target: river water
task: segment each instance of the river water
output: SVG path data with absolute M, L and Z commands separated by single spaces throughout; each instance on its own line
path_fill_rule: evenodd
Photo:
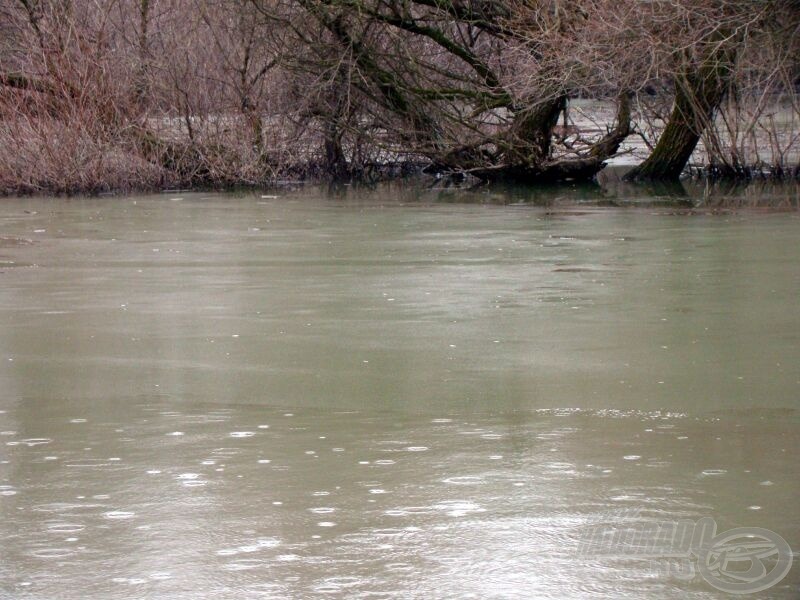
M 661 558 L 597 554 L 582 547 L 594 526 L 713 518 L 720 532 L 739 527 L 766 527 L 800 550 L 800 481 L 797 454 L 800 437 L 800 223 L 796 188 L 777 198 L 764 190 L 696 201 L 657 196 L 612 201 L 595 189 L 471 192 L 381 186 L 371 190 L 305 188 L 265 194 L 170 194 L 122 198 L 3 199 L 0 203 L 0 598 L 114 598 L 723 598 L 729 595 Z M 782 582 L 752 597 L 796 598 L 800 580 L 798 561 Z

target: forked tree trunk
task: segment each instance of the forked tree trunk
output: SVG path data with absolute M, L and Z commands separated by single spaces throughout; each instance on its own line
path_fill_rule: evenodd
M 549 99 L 521 112 L 514 121 L 509 142 L 512 146 L 507 153 L 506 161 L 522 166 L 531 167 L 539 167 L 550 158 L 553 131 L 559 116 L 565 111 L 567 99 L 566 95 L 559 94 Z
M 719 46 L 709 54 L 696 72 L 691 72 L 687 69 L 675 82 L 675 101 L 669 120 L 654 149 L 645 161 L 626 175 L 626 180 L 674 180 L 680 177 L 704 130 L 710 124 L 728 89 L 734 54 L 730 49 Z
M 527 183 L 537 183 L 573 180 L 590 180 L 605 166 L 605 161 L 615 155 L 622 143 L 631 132 L 631 118 L 630 95 L 626 90 L 618 96 L 616 125 L 592 146 L 587 154 L 577 157 L 571 156 L 554 160 L 544 159 L 532 164 L 528 162 L 509 163 L 469 171 L 476 177 L 487 180 L 512 180 Z M 563 101 L 556 100 L 550 107 L 551 111 L 549 115 L 542 108 L 540 127 L 536 132 L 535 139 L 547 144 L 546 148 L 540 145 L 540 151 L 549 151 L 549 144 L 552 133 L 552 128 L 558 118 L 559 110 L 563 110 Z

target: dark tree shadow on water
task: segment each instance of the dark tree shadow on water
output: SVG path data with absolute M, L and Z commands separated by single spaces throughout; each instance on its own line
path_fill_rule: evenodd
M 731 210 L 748 210 L 791 211 L 800 209 L 800 183 L 795 181 L 753 180 L 749 181 L 715 180 L 694 178 L 662 182 L 628 182 L 623 179 L 625 169 L 607 168 L 595 180 L 529 185 L 514 183 L 484 183 L 471 178 L 419 176 L 368 183 L 335 183 L 305 186 L 302 194 L 349 205 L 464 205 L 468 204 L 525 207 L 557 208 L 574 212 L 582 209 L 619 208 L 655 208 L 692 212 L 715 212 Z

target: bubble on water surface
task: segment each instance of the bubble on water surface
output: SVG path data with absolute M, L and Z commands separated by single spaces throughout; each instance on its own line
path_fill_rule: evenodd
M 30 555 L 36 558 L 45 559 L 55 559 L 62 558 L 74 553 L 74 550 L 69 548 L 46 548 L 44 549 L 37 549 L 30 552 Z
M 181 483 L 185 487 L 200 487 L 205 486 L 208 482 L 204 480 L 193 480 L 189 481 L 185 481 Z
M 102 508 L 106 505 L 95 503 L 78 503 L 55 502 L 32 506 L 32 510 L 37 512 L 56 513 L 66 516 L 74 513 L 89 512 L 95 512 L 95 509 Z M 78 496 L 78 499 L 82 499 L 86 496 Z
M 416 514 L 424 514 L 432 512 L 432 508 L 427 506 L 409 506 L 395 509 L 391 509 L 384 511 L 385 515 L 394 517 L 409 516 Z
M 125 511 L 109 511 L 104 513 L 104 517 L 108 519 L 118 520 L 129 519 L 135 516 L 135 512 Z
M 486 483 L 485 479 L 481 477 L 475 476 L 456 476 L 452 477 L 446 478 L 441 481 L 444 483 L 455 485 L 478 485 Z
M 47 523 L 47 529 L 52 532 L 57 533 L 75 533 L 84 530 L 85 526 L 81 524 L 76 523 L 58 522 Z
M 232 457 L 237 455 L 241 452 L 241 448 L 215 448 L 211 453 L 212 455 L 220 457 Z
M 118 583 L 124 583 L 130 585 L 140 585 L 146 583 L 147 581 L 146 579 L 139 577 L 133 577 L 129 578 L 116 578 L 112 579 L 113 582 Z
M 52 439 L 48 438 L 27 438 L 29 439 L 20 440 L 19 444 L 23 444 L 29 447 L 32 447 L 40 445 L 48 444 L 52 442 Z
M 264 566 L 266 562 L 260 559 L 241 559 L 224 565 L 223 568 L 228 571 L 240 571 L 253 569 Z
M 475 503 L 470 501 L 460 500 L 452 500 L 450 501 L 444 501 L 434 505 L 435 509 L 445 512 L 448 516 L 457 517 L 465 516 L 472 513 L 486 512 L 486 509 Z
M 417 567 L 411 564 L 407 563 L 389 563 L 384 566 L 384 570 L 391 572 L 415 572 L 417 569 Z
M 574 474 L 575 465 L 571 463 L 561 462 L 549 462 L 544 465 L 544 467 L 550 470 L 553 470 L 565 472 L 573 472 Z
M 69 462 L 65 464 L 66 467 L 75 468 L 101 468 L 114 466 L 112 462 L 107 459 L 98 459 L 86 458 L 80 460 L 76 462 Z

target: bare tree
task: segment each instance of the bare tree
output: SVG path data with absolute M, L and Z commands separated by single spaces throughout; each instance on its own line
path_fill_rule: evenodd
M 592 177 L 629 133 L 629 106 L 627 90 L 619 90 L 619 122 L 604 136 L 580 148 L 574 146 L 559 156 L 553 147 L 553 129 L 568 100 L 568 84 L 558 66 L 556 45 L 566 38 L 579 40 L 583 29 L 591 27 L 590 15 L 576 4 L 566 6 L 558 2 L 542 2 L 535 8 L 516 2 L 469 3 L 424 1 L 350 0 L 300 0 L 296 3 L 323 28 L 322 39 L 328 51 L 314 58 L 320 71 L 339 56 L 346 55 L 358 74 L 348 82 L 347 93 L 366 107 L 360 121 L 375 133 L 375 142 L 387 145 L 399 153 L 418 155 L 430 162 L 432 169 L 471 174 L 485 179 L 512 178 L 531 181 Z M 522 75 L 508 67 L 517 64 L 528 67 Z
M 800 10 L 790 2 L 769 0 L 756 2 L 745 1 L 711 0 L 701 4 L 673 0 L 669 5 L 668 18 L 680 25 L 667 28 L 672 37 L 673 51 L 664 63 L 665 71 L 674 84 L 674 101 L 670 116 L 652 152 L 645 161 L 626 176 L 632 180 L 655 179 L 676 179 L 681 175 L 703 134 L 714 128 L 715 119 L 727 94 L 736 84 L 737 64 L 752 38 L 775 35 L 783 30 L 783 41 L 788 44 L 789 38 L 785 38 L 787 26 L 796 35 L 800 21 Z M 665 15 L 657 16 L 664 9 L 656 6 L 654 22 L 665 22 Z M 652 39 L 663 36 L 663 30 L 644 36 Z M 709 141 L 719 149 L 718 138 L 713 137 L 713 130 Z M 772 63 L 771 69 L 779 66 Z

